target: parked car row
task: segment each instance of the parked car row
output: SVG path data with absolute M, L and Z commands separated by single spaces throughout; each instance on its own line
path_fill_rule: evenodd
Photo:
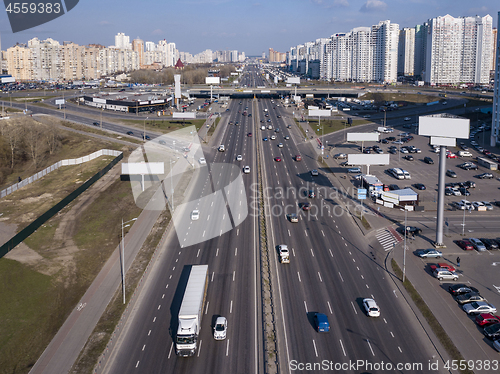
M 477 326 L 481 327 L 484 335 L 489 339 L 493 340 L 493 347 L 500 352 L 500 318 L 494 314 L 497 312 L 496 307 L 488 302 L 479 292 L 475 287 L 464 284 L 453 284 L 448 287 L 448 290 L 466 313 L 471 316 L 476 316 L 474 320 Z
M 473 238 L 463 239 L 456 242 L 457 245 L 464 250 L 472 250 L 476 249 L 477 251 L 496 250 L 500 249 L 500 238 L 495 239 L 487 238 L 479 238 L 481 239 Z
M 457 209 L 462 210 L 469 210 L 488 211 L 493 210 L 493 206 L 490 202 L 486 201 L 477 201 L 471 202 L 467 200 L 461 200 L 458 202 L 452 202 L 451 205 Z

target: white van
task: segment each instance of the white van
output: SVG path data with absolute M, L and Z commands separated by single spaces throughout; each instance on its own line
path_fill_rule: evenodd
M 458 156 L 463 157 L 471 157 L 473 156 L 471 152 L 465 151 L 459 151 L 458 154 Z
M 402 180 L 400 179 L 405 179 L 405 178 L 404 174 L 402 170 L 398 168 L 392 168 L 391 170 L 390 168 L 390 173 L 397 179 Z
M 404 175 L 404 179 L 411 179 L 411 176 L 409 172 L 405 170 L 402 170 L 402 171 Z

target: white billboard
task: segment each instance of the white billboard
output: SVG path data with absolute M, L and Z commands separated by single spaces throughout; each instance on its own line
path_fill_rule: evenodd
M 300 77 L 288 77 L 287 79 L 287 83 L 292 84 L 300 84 Z
M 309 116 L 322 117 L 320 116 L 327 117 L 331 116 L 331 111 L 329 110 L 311 109 L 313 110 L 309 110 Z M 309 108 L 311 108 L 310 106 Z
M 122 163 L 122 170 L 121 175 L 160 175 L 164 174 L 164 162 L 141 162 L 139 163 Z
M 469 127 L 470 123 L 469 119 L 459 117 L 446 114 L 436 114 L 438 115 L 420 116 L 419 119 L 418 134 L 424 136 L 444 137 L 451 138 L 463 138 L 465 139 L 469 137 Z
M 378 141 L 379 139 L 379 133 L 375 133 L 371 132 L 373 133 L 347 133 L 347 140 L 348 142 L 367 141 Z
M 389 154 L 348 154 L 348 164 L 351 165 L 388 165 L 390 160 L 389 158 Z
M 65 100 L 63 99 L 56 99 L 55 102 L 56 105 L 63 105 L 65 104 Z
M 187 118 L 192 119 L 196 118 L 196 113 L 194 112 L 174 112 L 173 114 L 173 118 L 176 119 L 180 118 L 187 119 Z
M 216 85 L 220 84 L 220 77 L 206 77 L 205 80 L 207 85 L 212 84 L 218 84 Z

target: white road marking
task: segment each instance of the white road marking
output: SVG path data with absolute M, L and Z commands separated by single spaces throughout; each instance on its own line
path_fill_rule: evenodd
M 153 322 L 153 324 L 156 320 L 156 317 L 154 317 Z
M 402 352 L 402 351 L 399 345 L 398 348 L 400 352 L 401 354 Z
M 139 363 L 139 361 L 137 361 L 136 365 L 136 369 L 138 367 Z
M 211 282 L 213 282 L 214 276 L 214 272 L 212 273 Z
M 318 357 L 318 353 L 316 347 L 315 341 L 313 340 L 314 349 L 315 351 L 316 357 Z
M 344 356 L 346 356 L 346 354 L 343 344 L 341 340 L 339 340 L 341 345 L 341 346 Z
M 202 249 L 199 248 L 197 252 L 197 256 L 195 257 L 199 257 L 200 251 Z
M 393 335 L 392 330 L 390 333 L 393 338 L 394 338 L 394 333 Z
M 164 299 L 165 295 L 164 293 L 162 296 L 162 299 Z
M 339 275 L 342 281 L 343 282 L 344 282 L 343 278 L 340 272 L 339 271 Z
M 288 228 L 288 232 L 289 238 L 291 236 L 290 231 Z
M 209 301 L 207 301 L 207 303 L 205 311 L 205 316 L 207 314 L 209 305 Z
M 368 339 L 366 340 L 369 346 L 373 356 L 375 356 L 375 355 L 372 348 L 370 343 Z
M 216 258 L 218 256 L 219 248 L 217 248 L 216 253 Z
M 148 335 L 149 337 L 151 333 L 151 330 L 149 330 Z
M 306 301 L 304 299 L 304 304 L 306 312 L 307 314 L 308 312 L 308 310 Z
M 172 341 L 168 356 L 168 359 L 170 359 L 173 348 L 173 343 Z
M 200 338 L 200 345 L 199 345 L 197 357 L 199 357 L 201 350 L 202 341 Z
M 226 355 L 227 356 L 228 356 L 229 344 L 229 339 L 227 339 Z
M 356 315 L 357 313 L 358 315 L 356 308 L 355 308 L 353 303 L 351 300 L 351 304 Z
M 311 247 L 310 249 L 312 256 L 313 258 L 314 256 L 313 250 Z
M 237 248 L 235 248 L 235 256 L 237 256 Z
M 331 314 L 333 314 L 333 312 L 330 304 L 328 300 L 327 303 L 327 304 Z
M 233 301 L 231 299 L 230 306 L 230 315 L 232 312 Z
M 235 280 L 235 271 L 233 271 L 233 283 Z
M 318 277 L 319 275 L 320 282 L 323 282 L 319 271 L 318 273 Z
M 301 282 L 300 273 L 301 272 L 297 272 L 298 276 L 299 282 Z
M 333 256 L 333 254 L 330 248 L 329 251 L 332 258 Z
M 157 309 L 158 310 L 160 310 L 161 306 L 161 304 L 160 304 Z
M 325 237 L 325 235 L 322 229 L 321 231 L 323 236 Z
M 143 345 L 142 351 L 144 351 L 146 346 L 147 345 Z

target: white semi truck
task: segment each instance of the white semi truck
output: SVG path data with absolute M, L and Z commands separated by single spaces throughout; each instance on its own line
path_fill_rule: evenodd
M 208 265 L 196 265 L 192 266 L 181 306 L 179 311 L 178 320 L 178 327 L 176 337 L 176 351 L 177 355 L 184 357 L 192 356 L 196 353 L 198 337 L 201 329 L 201 323 L 208 282 Z

